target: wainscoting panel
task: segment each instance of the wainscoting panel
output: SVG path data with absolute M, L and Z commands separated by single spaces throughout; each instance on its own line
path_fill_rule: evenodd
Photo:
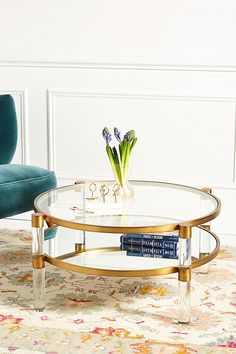
M 230 183 L 234 178 L 234 149 L 235 105 L 231 102 L 205 101 L 197 98 L 190 100 L 186 97 L 174 97 L 164 98 L 157 96 L 122 94 L 116 94 L 49 92 L 50 99 L 49 120 L 51 129 L 49 145 L 52 151 L 51 158 L 52 166 L 59 176 L 75 178 L 81 176 L 111 176 L 111 171 L 105 151 L 105 143 L 101 135 L 102 127 L 107 126 L 111 131 L 115 125 L 124 132 L 135 127 L 138 138 L 138 142 L 133 152 L 133 164 L 131 177 L 144 179 L 165 180 L 185 180 L 202 182 L 204 181 Z
M 233 188 L 229 189 L 213 189 L 213 193 L 220 198 L 220 199 L 222 203 L 222 211 L 218 218 L 212 222 L 213 228 L 213 230 L 217 233 L 232 235 L 236 235 L 236 208 L 235 204 L 236 198 L 236 188 Z
M 235 160 L 236 152 L 235 126 L 236 80 L 236 72 L 184 70 L 180 69 L 168 70 L 164 67 L 156 70 L 150 66 L 148 70 L 142 68 L 136 69 L 135 64 L 130 68 L 112 68 L 104 63 L 104 67 L 83 67 L 78 62 L 76 67 L 68 64 L 68 67 L 54 66 L 47 67 L 39 62 L 35 66 L 25 60 L 24 62 L 0 66 L 0 92 L 12 94 L 16 103 L 19 126 L 19 139 L 14 163 L 28 163 L 56 170 L 59 185 L 70 184 L 77 178 L 94 178 L 112 177 L 111 169 L 105 151 L 105 143 L 101 134 L 103 127 L 108 126 L 111 130 L 115 125 L 124 132 L 130 129 L 135 129 L 138 137 L 138 142 L 133 152 L 131 178 L 169 181 L 201 187 L 208 186 L 213 187 L 213 192 L 222 199 L 222 216 L 213 223 L 213 228 L 219 233 L 236 234 L 235 218 L 236 178 Z

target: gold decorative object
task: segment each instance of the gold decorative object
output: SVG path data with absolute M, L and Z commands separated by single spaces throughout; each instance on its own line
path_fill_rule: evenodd
M 120 189 L 120 185 L 117 183 L 116 183 L 113 188 L 112 191 L 113 191 L 113 195 L 115 200 L 115 203 L 117 203 L 117 196 L 119 193 Z
M 106 196 L 109 192 L 109 188 L 106 186 L 108 185 L 102 184 L 100 190 L 101 195 L 103 199 L 103 203 L 105 203 L 105 198 Z
M 97 189 L 97 185 L 95 183 L 91 183 L 89 186 L 89 190 L 90 190 L 92 197 L 91 195 L 92 200 L 94 197 L 94 193 Z
M 82 214 L 94 214 L 94 212 L 92 211 L 87 210 L 80 208 L 76 206 L 73 206 L 68 209 L 75 211 L 78 211 Z

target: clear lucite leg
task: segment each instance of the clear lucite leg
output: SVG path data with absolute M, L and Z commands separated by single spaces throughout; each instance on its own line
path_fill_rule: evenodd
M 49 245 L 49 255 L 53 257 L 55 257 L 57 253 L 56 248 L 56 243 L 54 238 L 52 239 L 51 239 L 48 241 Z
M 191 309 L 191 305 L 190 286 L 190 281 L 183 281 L 179 280 L 178 289 L 178 301 L 179 305 L 178 312 L 178 322 L 184 324 L 188 324 L 190 321 Z
M 199 244 L 200 254 L 200 258 L 210 253 L 210 237 L 207 237 L 207 235 L 204 231 L 203 233 L 200 229 L 200 237 Z M 209 200 L 203 193 L 203 195 L 201 198 L 201 213 L 204 214 L 208 214 L 209 212 Z M 212 192 L 211 188 L 205 187 L 207 188 L 202 188 L 202 190 L 203 192 L 211 194 Z M 206 224 L 202 225 L 205 229 L 210 230 L 210 222 L 209 222 Z
M 57 244 L 54 237 L 47 242 L 48 244 L 48 251 L 51 257 L 56 257 L 57 253 Z M 47 206 L 49 208 L 55 204 L 57 200 L 57 194 L 54 189 L 48 193 Z M 56 226 L 55 225 L 47 221 L 47 224 L 48 228 L 54 226 Z
M 208 255 L 209 255 L 211 247 L 211 241 L 210 234 L 203 230 L 199 228 L 199 257 L 200 259 L 205 257 Z M 202 265 L 199 269 L 199 273 L 200 272 L 203 274 L 208 274 L 209 270 L 209 264 L 204 264 L 206 265 Z M 208 230 L 210 229 L 210 225 L 204 225 L 202 226 Z
M 85 223 L 85 219 L 86 199 L 86 190 L 84 187 L 84 183 L 86 182 L 81 181 L 77 181 L 75 182 L 76 186 L 76 190 L 79 196 L 79 201 L 81 201 L 81 196 L 82 198 L 82 202 L 83 208 L 82 213 L 83 211 L 83 219 Z M 85 231 L 82 231 L 82 236 L 80 232 L 79 233 L 79 241 L 80 242 L 76 241 L 75 246 L 75 252 L 78 253 L 84 252 L 86 250 L 85 235 Z M 81 194 L 82 192 L 82 196 Z
M 79 242 L 75 243 L 75 252 L 79 253 L 87 251 L 86 250 L 85 235 L 85 231 L 83 231 L 82 239 L 81 242 Z
M 199 229 L 199 258 L 203 258 L 209 254 L 211 249 L 210 235 L 203 230 Z M 209 200 L 203 195 L 201 199 L 201 213 L 206 215 L 209 211 Z M 209 269 L 209 265 L 207 264 L 201 267 L 201 273 L 205 273 L 207 274 Z M 202 188 L 202 191 L 211 194 L 212 192 L 211 188 L 205 187 L 207 188 Z M 207 224 L 202 225 L 206 230 L 210 230 L 211 224 L 210 226 L 210 222 L 206 223 Z
M 191 227 L 186 225 L 180 225 L 179 234 L 180 237 L 179 242 L 179 258 L 178 281 L 178 322 L 181 323 L 186 324 L 190 322 L 191 312 L 191 298 L 190 294 L 191 280 Z
M 45 272 L 44 249 L 44 233 L 43 226 L 44 222 L 43 215 L 38 213 L 32 214 L 32 253 L 33 275 L 33 287 L 34 305 L 34 309 L 38 311 L 43 311 L 45 307 Z
M 199 239 L 199 255 L 201 259 L 210 253 L 211 244 L 210 239 L 211 241 L 210 235 L 203 230 L 201 229 L 199 229 L 200 236 Z M 206 230 L 210 230 L 210 225 L 203 225 L 204 228 L 206 228 Z

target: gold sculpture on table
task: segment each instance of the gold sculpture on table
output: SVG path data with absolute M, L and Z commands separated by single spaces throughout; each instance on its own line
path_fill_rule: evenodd
M 94 193 L 97 189 L 97 187 L 95 183 L 91 183 L 89 186 L 89 189 L 91 193 L 92 194 L 91 199 L 94 199 Z
M 106 203 L 106 198 L 109 194 L 111 192 L 114 199 L 114 202 L 117 203 L 117 201 L 120 191 L 121 186 L 117 183 L 116 182 L 111 190 L 108 185 L 104 183 L 102 183 L 100 188 L 98 187 L 96 183 L 92 182 L 94 183 L 90 183 L 88 188 L 91 194 L 91 195 L 85 198 L 88 200 L 100 200 L 98 199 L 102 198 L 103 203 Z M 98 191 L 99 189 L 100 194 L 95 195 L 95 192 Z
M 112 191 L 113 191 L 113 195 L 115 200 L 115 203 L 117 203 L 117 196 L 119 193 L 120 189 L 120 185 L 117 183 L 116 183 L 113 188 Z
M 102 184 L 100 190 L 101 195 L 103 199 L 103 203 L 105 203 L 105 198 L 107 194 L 108 196 L 109 190 L 110 189 L 106 186 L 108 185 Z

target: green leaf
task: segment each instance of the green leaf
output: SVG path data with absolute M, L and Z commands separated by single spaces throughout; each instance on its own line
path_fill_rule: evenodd
M 119 158 L 116 148 L 117 147 L 113 147 L 112 152 L 113 150 L 113 159 L 114 157 L 115 166 L 118 178 L 119 178 L 119 182 L 121 183 L 121 171 Z
M 119 149 L 120 159 L 121 164 L 122 162 L 122 157 L 123 159 L 122 152 L 122 141 L 119 145 Z
M 115 145 L 112 149 L 114 161 L 117 165 L 118 164 L 121 162 L 119 162 L 119 158 Z
M 106 151 L 110 161 L 112 169 L 117 180 L 119 180 L 120 176 L 119 178 L 119 174 L 117 174 L 116 164 L 114 160 L 113 153 L 111 148 L 107 143 L 106 147 Z
M 131 152 L 132 150 L 135 145 L 137 141 L 137 138 L 134 138 L 131 144 Z

